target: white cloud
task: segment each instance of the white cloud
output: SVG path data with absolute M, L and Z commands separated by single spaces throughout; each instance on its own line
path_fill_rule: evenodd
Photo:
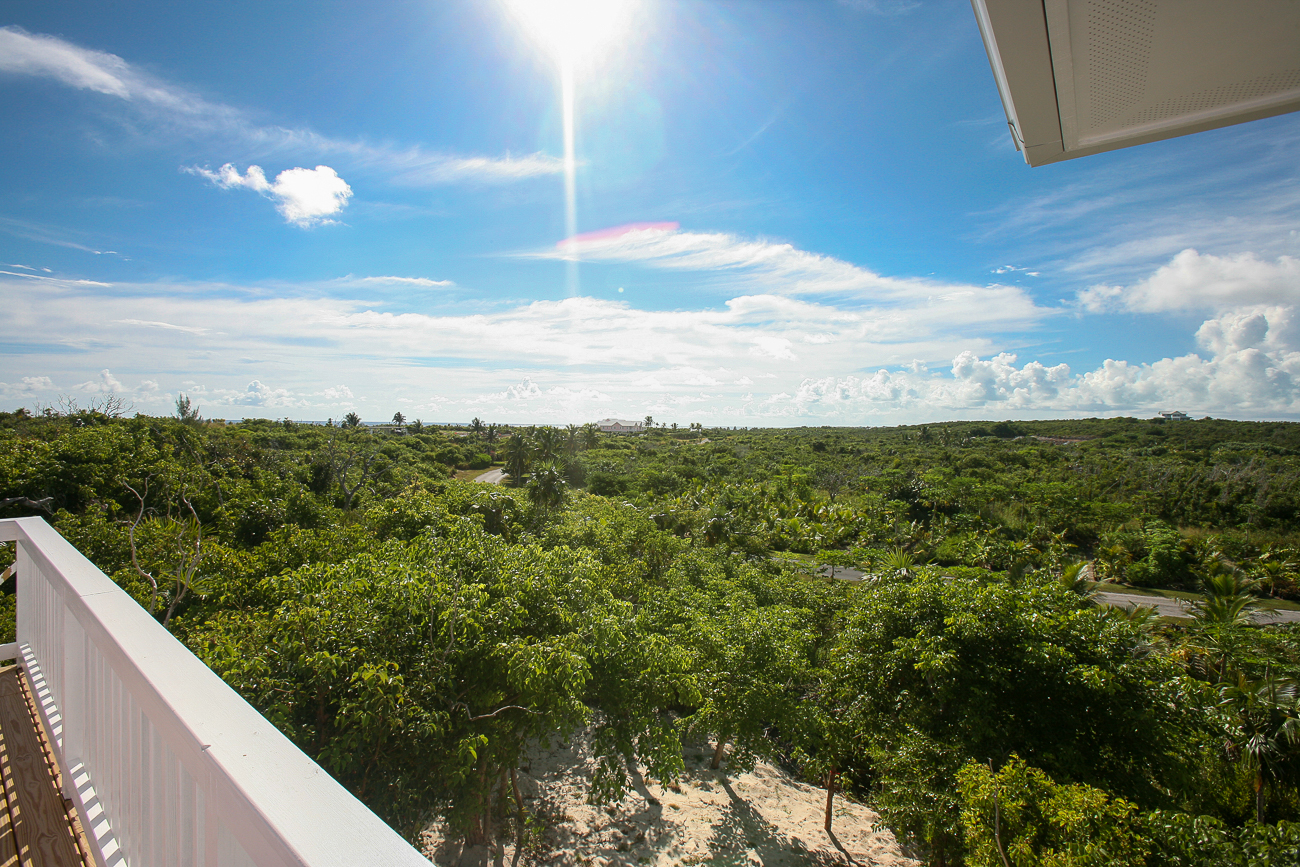
M 5 370 L 39 369 L 54 382 L 79 382 L 96 369 L 102 373 L 71 391 L 130 393 L 147 401 L 180 387 L 167 371 L 185 370 L 194 381 L 183 389 L 209 403 L 250 408 L 316 407 L 317 418 L 363 403 L 387 418 L 403 399 L 420 412 L 477 414 L 503 421 L 572 421 L 607 415 L 665 415 L 665 420 L 834 419 L 852 424 L 984 414 L 1008 417 L 1052 414 L 1145 413 L 1166 407 L 1216 415 L 1300 416 L 1300 311 L 1295 304 L 1260 304 L 1213 311 L 1196 330 L 1197 352 L 1172 359 L 1119 358 L 1079 369 L 1035 360 L 989 334 L 1013 329 L 1021 312 L 989 303 L 1007 288 L 950 287 L 919 302 L 874 305 L 857 298 L 817 301 L 770 292 L 738 295 L 717 308 L 648 311 L 627 303 L 587 297 L 535 302 L 474 313 L 396 313 L 375 302 L 321 295 L 318 286 L 282 287 L 286 293 L 234 292 L 225 286 L 120 285 L 112 292 L 52 281 L 42 292 L 8 291 L 0 343 L 68 349 L 6 356 Z M 132 389 L 108 371 L 121 368 L 148 380 Z M 6 400 L 20 401 L 33 391 L 12 385 L 0 389 Z M 0 277 L 0 292 L 29 284 L 19 277 Z M 1263 263 L 1265 276 L 1289 264 Z
M 1079 302 L 1084 309 L 1094 312 L 1119 309 L 1140 312 L 1161 312 L 1187 310 L 1212 310 L 1244 305 L 1300 303 L 1300 259 L 1282 255 L 1274 262 L 1259 259 L 1252 253 L 1222 256 L 1200 253 L 1194 249 L 1184 249 L 1147 278 L 1129 287 L 1106 285 L 1092 286 L 1079 293 Z
M 215 172 L 197 166 L 187 170 L 201 176 L 224 189 L 242 187 L 256 191 L 275 201 L 277 209 L 287 222 L 305 228 L 332 222 L 328 217 L 342 210 L 353 193 L 351 187 L 330 167 L 321 165 L 312 170 L 299 167 L 282 171 L 273 182 L 268 182 L 262 168 L 252 164 L 243 175 L 231 164 L 225 164 Z
M 97 379 L 84 382 L 78 384 L 73 388 L 80 391 L 93 393 L 118 394 L 127 391 L 126 387 L 113 375 L 109 369 L 102 369 Z
M 355 277 L 350 275 L 335 282 L 344 285 L 389 285 L 428 288 L 446 288 L 456 286 L 452 280 L 436 280 L 419 277 L 379 276 Z
M 26 399 L 45 393 L 53 392 L 54 388 L 54 382 L 47 376 L 24 376 L 19 383 L 12 383 L 0 382 L 0 396 L 11 398 Z
M 140 70 L 114 54 L 88 49 L 51 35 L 33 34 L 14 26 L 0 27 L 0 72 L 50 79 L 73 88 L 119 98 L 138 111 L 147 113 L 169 129 L 183 129 L 210 142 L 215 134 L 265 152 L 329 153 L 347 159 L 351 165 L 382 171 L 398 184 L 426 186 L 473 181 L 504 182 L 563 173 L 563 160 L 543 153 L 503 157 L 469 156 L 427 151 L 417 146 L 402 147 L 328 138 L 308 129 L 295 129 L 259 124 L 241 109 L 212 101 Z
M 345 385 L 341 385 L 328 388 L 317 394 L 322 397 L 327 401 L 335 402 L 345 400 L 350 400 L 354 398 L 353 392 Z
M 0 270 L 0 275 L 12 276 L 41 281 L 46 281 L 67 284 L 90 286 L 110 287 L 114 284 L 102 282 L 80 279 L 70 279 L 53 277 L 42 275 Z
M 909 372 L 881 370 L 873 375 L 805 379 L 791 397 L 772 401 L 788 415 L 850 415 L 889 410 L 925 409 L 931 419 L 972 409 L 988 409 L 1007 414 L 1119 412 L 1149 413 L 1164 407 L 1198 412 L 1271 415 L 1300 413 L 1300 320 L 1294 308 L 1263 307 L 1228 312 L 1203 323 L 1196 336 L 1209 357 L 1194 354 L 1142 364 L 1108 358 L 1099 368 L 1076 375 L 1064 363 L 1049 367 L 1035 361 L 1018 366 L 1015 354 L 1003 353 L 986 360 L 966 351 L 953 358 L 950 375 L 936 379 Z
M 886 309 L 929 308 L 939 317 L 960 316 L 968 323 L 997 321 L 1004 327 L 1014 322 L 1023 326 L 1052 315 L 1054 311 L 1037 306 L 1025 291 L 1015 286 L 955 284 L 923 279 L 886 277 L 843 260 L 802 250 L 787 243 L 742 238 L 731 234 L 688 232 L 654 226 L 635 225 L 583 235 L 563 241 L 553 249 L 523 255 L 536 258 L 639 264 L 655 268 L 711 272 L 754 287 L 756 295 L 818 294 L 851 298 Z M 882 315 L 879 327 L 889 330 L 888 317 Z
M 78 47 L 57 38 L 29 33 L 17 27 L 0 27 L 0 71 L 52 78 L 74 88 L 85 89 L 126 99 L 131 98 L 130 70 L 122 59 L 114 55 Z
M 201 334 L 206 333 L 209 329 L 198 327 L 178 325 L 166 322 L 134 319 L 121 319 L 114 321 L 123 324 L 132 325 L 169 330 L 179 331 L 192 334 Z

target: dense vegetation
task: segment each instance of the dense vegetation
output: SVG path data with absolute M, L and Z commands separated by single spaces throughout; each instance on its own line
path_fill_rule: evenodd
M 589 727 L 599 766 L 592 798 L 619 799 L 637 770 L 666 781 L 682 770 L 682 739 L 710 740 L 733 769 L 763 756 L 816 783 L 872 803 L 904 842 L 932 864 L 1265 864 L 1300 859 L 1300 632 L 1291 626 L 1254 626 L 1249 612 L 1262 601 L 1300 596 L 1300 424 L 1117 419 L 870 429 L 666 430 L 615 438 L 588 428 L 509 430 L 479 424 L 457 431 L 405 424 L 314 426 L 286 422 L 204 423 L 186 402 L 173 420 L 90 411 L 0 414 L 0 515 L 42 514 L 310 755 L 395 826 L 411 832 L 436 811 L 450 816 L 472 841 L 488 842 L 527 821 L 509 783 L 528 744 Z M 1094 604 L 1092 578 L 1203 594 L 1191 622 L 1171 623 Z M 513 484 L 496 487 L 453 478 L 496 461 L 508 467 Z M 852 583 L 819 574 L 819 565 L 856 566 L 866 578 Z

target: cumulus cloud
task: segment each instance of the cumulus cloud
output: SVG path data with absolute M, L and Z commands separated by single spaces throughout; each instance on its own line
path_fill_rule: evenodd
M 53 391 L 55 383 L 47 376 L 26 376 L 16 383 L 0 382 L 0 396 L 23 399 Z
M 1065 363 L 1048 367 L 1035 360 L 1018 366 L 1017 355 L 1005 352 L 984 360 L 971 352 L 962 352 L 953 359 L 949 377 L 924 377 L 908 371 L 881 370 L 872 375 L 805 379 L 794 393 L 773 403 L 789 415 L 846 414 L 925 407 L 931 412 L 992 408 L 998 413 L 1149 411 L 1175 407 L 1200 412 L 1278 414 L 1300 413 L 1300 333 L 1294 308 L 1259 307 L 1228 312 L 1203 322 L 1196 337 L 1208 356 L 1193 354 L 1146 363 L 1109 359 L 1095 369 L 1075 375 Z
M 1182 251 L 1144 280 L 1131 286 L 1093 285 L 1078 294 L 1080 306 L 1091 312 L 1122 310 L 1138 312 L 1157 312 L 1222 309 L 1226 307 L 1266 304 L 1300 304 L 1300 259 L 1282 255 L 1273 262 L 1259 259 L 1251 252 L 1226 256 L 1205 255 L 1191 248 Z
M 73 387 L 77 390 L 90 393 L 119 394 L 127 390 L 125 386 L 113 375 L 109 369 L 102 369 L 96 379 L 80 383 Z
M 0 73 L 31 76 L 55 81 L 65 86 L 117 98 L 170 129 L 181 129 L 209 140 L 215 135 L 261 150 L 329 153 L 348 160 L 352 165 L 383 171 L 396 183 L 414 186 L 429 186 L 470 181 L 506 182 L 562 173 L 563 160 L 543 153 L 497 157 L 438 153 L 415 146 L 377 145 L 361 141 L 334 139 L 309 130 L 259 124 L 241 109 L 215 102 L 134 67 L 119 56 L 86 48 L 53 36 L 31 33 L 17 26 L 0 27 Z
M 273 182 L 269 182 L 260 166 L 252 165 L 242 175 L 233 164 L 225 164 L 216 172 L 196 166 L 187 170 L 203 177 L 222 189 L 245 188 L 253 190 L 273 200 L 277 209 L 287 222 L 305 228 L 333 222 L 327 218 L 342 210 L 353 193 L 351 187 L 330 167 L 321 165 L 312 170 L 299 167 L 282 171 Z

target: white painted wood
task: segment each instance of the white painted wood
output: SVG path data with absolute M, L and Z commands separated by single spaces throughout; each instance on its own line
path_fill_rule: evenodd
M 0 519 L 0 541 L 18 542 L 18 644 L 53 739 L 57 757 L 86 829 L 100 848 L 97 858 L 102 867 L 169 867 L 192 864 L 207 867 L 352 867 L 356 865 L 424 865 L 430 863 L 279 732 L 41 518 Z

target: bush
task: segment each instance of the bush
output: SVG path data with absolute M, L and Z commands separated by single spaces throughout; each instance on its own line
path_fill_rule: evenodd
M 1143 542 L 1146 552 L 1145 558 L 1132 563 L 1125 572 L 1127 580 L 1136 586 L 1159 587 L 1179 586 L 1185 584 L 1189 576 L 1192 557 L 1181 535 L 1175 530 L 1160 522 L 1151 522 L 1144 531 Z
M 1139 811 L 1136 806 L 1097 788 L 1079 784 L 1063 785 L 1015 755 L 997 772 L 971 761 L 958 774 L 967 860 L 970 867 L 1003 867 L 999 846 L 1013 865 L 1050 865 L 1054 867 L 1083 867 L 1087 865 L 1134 865 L 1138 867 L 1256 867 L 1300 863 L 1300 823 L 1282 821 L 1275 825 L 1251 823 L 1234 830 L 1215 818 L 1165 810 Z
M 958 774 L 968 864 L 984 867 L 1003 867 L 999 846 L 1013 865 L 1052 865 L 1056 867 L 1084 867 L 1088 865 L 1143 865 L 1150 846 L 1136 821 L 1137 807 L 1090 785 L 1059 785 L 1039 769 L 1029 766 L 1015 754 L 996 774 L 987 767 L 970 761 Z

